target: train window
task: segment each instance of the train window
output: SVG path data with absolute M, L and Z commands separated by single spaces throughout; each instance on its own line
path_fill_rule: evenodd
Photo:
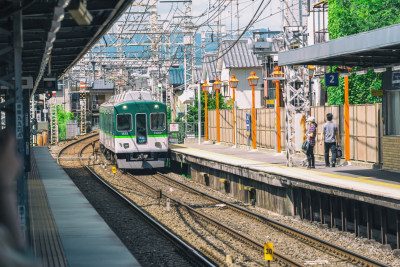
M 160 131 L 165 130 L 166 126 L 165 117 L 165 113 L 153 113 L 151 114 L 150 115 L 150 123 L 151 121 L 150 129 L 153 131 Z
M 117 117 L 117 131 L 122 132 L 127 131 L 131 131 L 132 129 L 132 118 L 131 114 L 118 114 Z
M 136 140 L 137 144 L 146 144 L 147 142 L 147 131 L 146 114 L 136 114 Z

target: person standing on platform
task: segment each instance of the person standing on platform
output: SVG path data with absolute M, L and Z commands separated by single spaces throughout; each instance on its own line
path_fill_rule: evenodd
M 317 125 L 315 122 L 315 118 L 311 116 L 307 119 L 308 124 L 307 125 L 307 134 L 308 148 L 306 153 L 308 162 L 308 166 L 307 169 L 315 168 L 315 160 L 314 153 L 315 139 L 316 135 Z
M 339 136 L 338 129 L 336 124 L 332 122 L 333 116 L 333 114 L 329 113 L 326 115 L 327 121 L 323 126 L 323 140 L 321 141 L 321 145 L 323 141 L 324 143 L 325 159 L 325 163 L 326 167 L 335 167 L 336 163 L 336 145 L 339 141 Z M 330 166 L 329 157 L 329 150 L 331 150 L 332 156 L 332 163 Z

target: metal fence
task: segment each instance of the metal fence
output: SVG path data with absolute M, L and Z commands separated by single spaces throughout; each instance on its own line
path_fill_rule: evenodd
M 194 138 L 192 139 L 198 138 L 198 122 L 174 122 L 169 124 L 169 128 L 168 126 L 169 131 L 168 135 L 170 144 L 180 144 L 184 143 L 186 137 L 187 138 Z M 204 122 L 202 122 L 201 125 L 201 137 L 204 137 Z

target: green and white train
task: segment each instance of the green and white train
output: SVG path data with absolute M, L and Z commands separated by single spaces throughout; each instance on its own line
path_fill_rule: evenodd
M 166 105 L 152 100 L 150 92 L 136 91 L 128 91 L 111 97 L 109 101 L 100 106 L 100 149 L 105 155 L 107 159 L 115 160 L 119 169 L 133 169 L 160 168 L 164 167 L 167 158 L 168 146 L 168 139 L 166 117 L 167 112 Z

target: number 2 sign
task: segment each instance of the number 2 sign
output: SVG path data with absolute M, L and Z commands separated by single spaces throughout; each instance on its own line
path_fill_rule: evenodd
M 339 77 L 338 73 L 326 73 L 325 76 L 325 86 L 338 86 L 339 84 Z

